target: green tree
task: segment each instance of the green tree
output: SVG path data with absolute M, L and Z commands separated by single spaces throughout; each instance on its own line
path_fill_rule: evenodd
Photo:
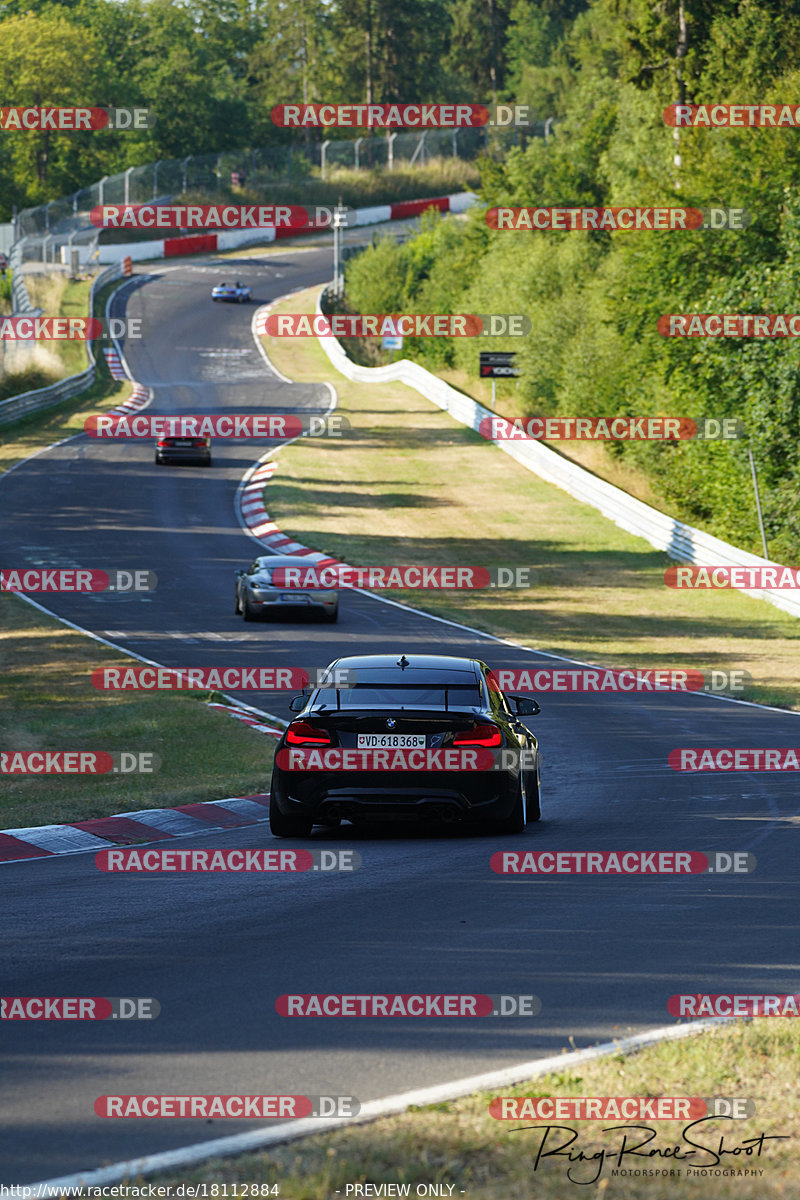
M 10 17 L 0 23 L 0 40 L 3 50 L 0 60 L 0 91 L 6 105 L 28 107 L 55 106 L 90 106 L 100 103 L 101 84 L 108 70 L 103 43 L 92 31 L 78 28 L 66 14 L 52 8 L 39 12 Z M 6 131 L 2 136 L 3 196 L 5 204 L 45 200 L 71 190 L 75 185 L 72 167 L 82 151 L 91 159 L 91 140 L 98 135 L 90 131 L 80 132 L 42 130 Z

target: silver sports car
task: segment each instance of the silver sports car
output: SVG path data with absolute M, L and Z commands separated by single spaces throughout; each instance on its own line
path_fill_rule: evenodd
M 272 574 L 277 568 L 298 567 L 298 558 L 294 556 L 267 555 L 258 557 L 247 570 L 237 570 L 235 586 L 235 613 L 242 615 L 246 622 L 285 610 L 302 610 L 318 615 L 321 620 L 334 623 L 338 618 L 338 594 L 336 590 L 290 588 L 285 584 L 272 584 Z

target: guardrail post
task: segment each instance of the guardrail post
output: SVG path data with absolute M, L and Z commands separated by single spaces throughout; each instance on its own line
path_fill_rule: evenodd
M 751 447 L 748 447 L 748 453 L 753 483 L 756 503 L 757 513 L 765 559 L 769 559 L 761 506 L 757 477 L 755 465 Z
M 426 131 L 422 131 L 418 144 L 410 161 L 408 166 L 413 166 L 418 156 L 420 155 L 421 165 L 424 165 L 424 150 L 426 134 Z

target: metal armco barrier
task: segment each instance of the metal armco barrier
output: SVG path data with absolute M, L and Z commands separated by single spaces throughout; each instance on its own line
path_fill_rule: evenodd
M 89 342 L 86 343 L 89 366 L 82 372 L 43 388 L 27 392 L 0 402 L 0 426 L 8 425 L 30 414 L 53 406 L 79 393 L 92 384 L 95 378 L 96 368 Z M 89 314 L 93 311 L 96 289 L 124 274 L 122 263 L 115 263 L 95 277 L 90 291 Z M 16 294 L 14 294 L 14 314 L 40 314 L 42 310 L 33 310 L 25 288 L 25 298 L 29 307 L 25 309 L 18 309 Z M 24 290 L 24 282 L 20 271 L 19 277 L 15 274 L 12 289 L 18 277 Z
M 42 310 L 33 306 L 28 293 L 22 268 L 23 258 L 23 245 L 25 238 L 13 243 L 9 255 L 9 268 L 12 273 L 11 291 L 12 295 L 12 312 L 16 315 L 41 315 Z
M 699 565 L 762 566 L 779 564 L 740 549 L 655 509 L 556 453 L 539 441 L 501 441 L 493 444 L 544 480 L 562 489 L 578 500 L 594 508 L 625 531 L 641 538 L 676 561 Z M 496 415 L 469 397 L 462 394 L 422 367 L 406 359 L 378 368 L 368 368 L 352 363 L 335 337 L 320 337 L 319 341 L 333 366 L 348 379 L 359 382 L 401 382 L 413 388 L 461 423 L 478 432 L 481 421 Z M 752 589 L 746 594 L 766 601 L 791 615 L 800 616 L 800 589 L 773 591 Z M 322 314 L 322 292 L 317 301 L 316 312 Z

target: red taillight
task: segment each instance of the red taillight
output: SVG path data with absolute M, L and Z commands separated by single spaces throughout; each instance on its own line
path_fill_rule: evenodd
M 490 747 L 502 745 L 502 736 L 501 731 L 497 726 L 488 723 L 476 724 L 472 729 L 457 734 L 453 741 L 453 746 L 464 746 L 473 745 Z
M 325 730 L 315 727 L 306 721 L 294 721 L 288 726 L 286 737 L 287 744 L 296 745 L 333 745 L 330 735 Z
M 206 447 L 210 446 L 210 437 L 194 438 L 192 444 L 196 447 Z

